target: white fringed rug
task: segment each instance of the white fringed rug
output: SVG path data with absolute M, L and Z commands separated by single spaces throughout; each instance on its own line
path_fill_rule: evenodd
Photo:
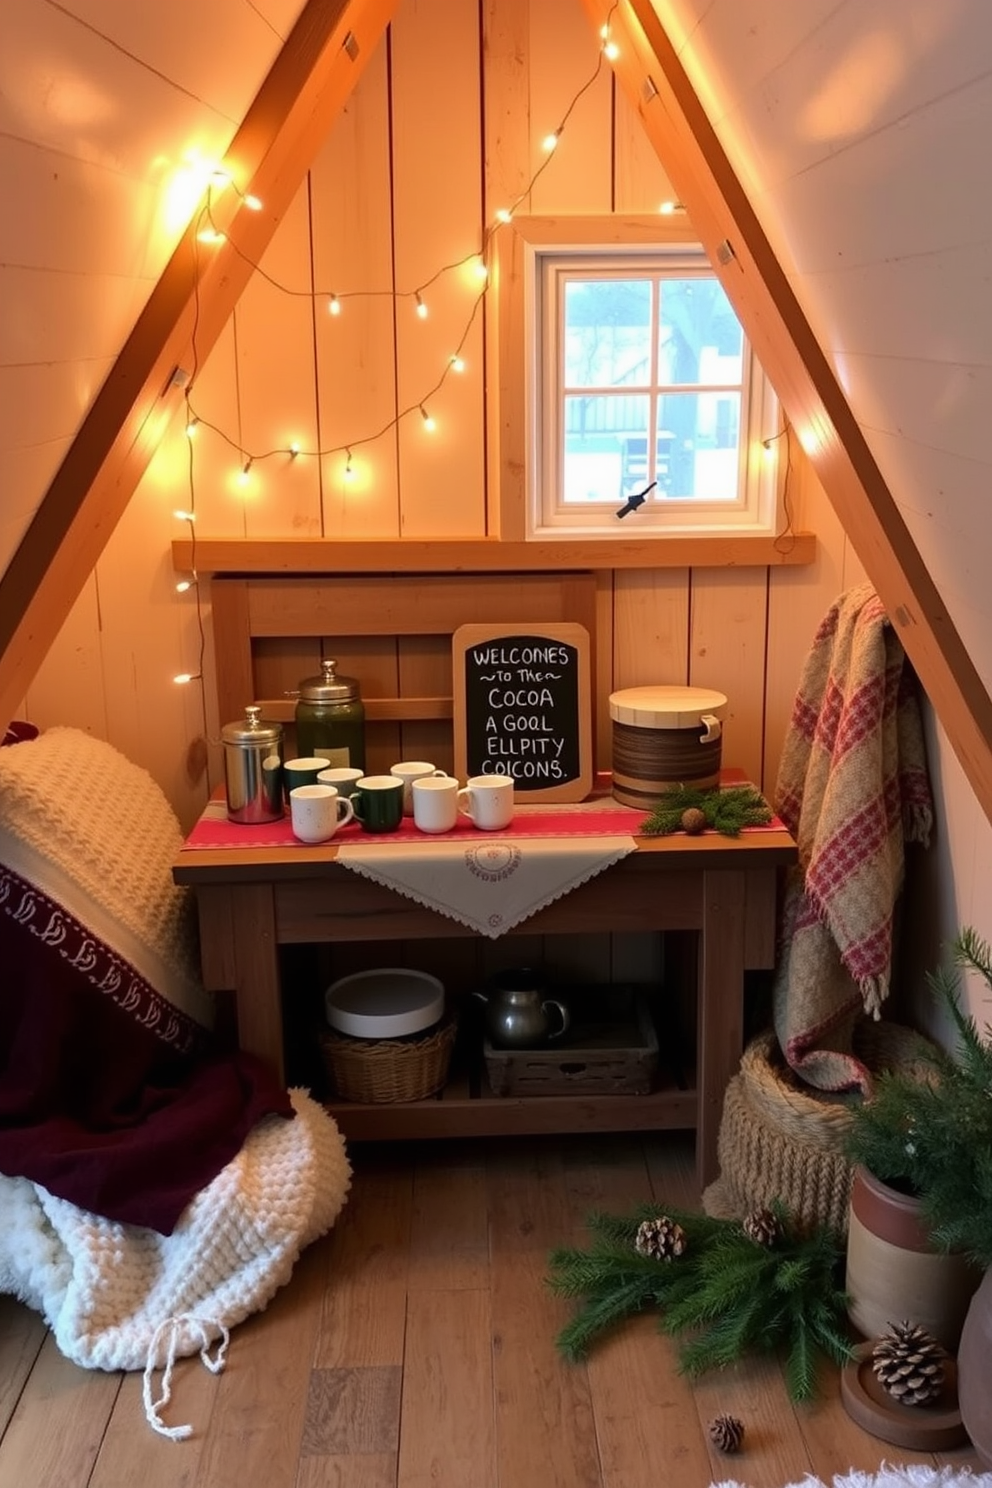
M 853 1471 L 834 1477 L 829 1485 L 819 1478 L 809 1477 L 784 1486 L 784 1488 L 992 1488 L 992 1473 L 984 1472 L 973 1474 L 968 1469 L 956 1470 L 949 1467 L 937 1468 L 921 1465 L 895 1466 L 884 1464 L 876 1474 Z M 710 1488 L 747 1488 L 747 1485 L 737 1480 L 723 1480 L 720 1484 L 713 1483 Z

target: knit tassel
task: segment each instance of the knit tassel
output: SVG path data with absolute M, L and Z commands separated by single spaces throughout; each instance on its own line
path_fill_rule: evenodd
M 224 1368 L 230 1335 L 228 1329 L 216 1320 L 200 1318 L 187 1314 L 166 1319 L 157 1327 L 150 1343 L 143 1378 L 143 1400 L 146 1418 L 155 1431 L 173 1441 L 185 1440 L 192 1435 L 193 1427 L 188 1423 L 171 1427 L 164 1425 L 160 1412 L 171 1400 L 172 1377 L 179 1344 L 184 1327 L 200 1338 L 200 1360 L 211 1373 L 218 1374 Z M 167 1330 L 168 1336 L 160 1395 L 154 1402 L 151 1397 L 153 1375 L 157 1365 L 160 1340 Z M 220 1340 L 215 1357 L 211 1358 L 210 1349 L 214 1338 L 219 1335 Z

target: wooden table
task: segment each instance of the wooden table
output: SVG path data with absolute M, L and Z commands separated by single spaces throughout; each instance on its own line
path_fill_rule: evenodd
M 333 1104 L 329 1107 L 345 1136 L 355 1140 L 676 1128 L 696 1129 L 697 1176 L 704 1185 L 717 1175 L 717 1140 L 725 1086 L 738 1067 L 743 1037 L 744 970 L 772 968 L 775 955 L 777 874 L 798 856 L 790 834 L 776 829 L 751 832 L 734 839 L 715 834 L 637 839 L 637 850 L 527 919 L 510 934 L 563 935 L 605 932 L 697 931 L 697 1053 L 694 1089 L 661 1088 L 648 1095 L 583 1095 L 471 1098 L 467 1090 L 447 1089 L 440 1098 L 399 1105 Z M 284 944 L 464 937 L 476 932 L 338 864 L 333 844 L 314 848 L 183 849 L 173 867 L 174 881 L 194 888 L 199 912 L 203 980 L 210 991 L 234 990 L 240 1046 L 268 1061 L 281 1080 L 285 1079 L 278 947 Z

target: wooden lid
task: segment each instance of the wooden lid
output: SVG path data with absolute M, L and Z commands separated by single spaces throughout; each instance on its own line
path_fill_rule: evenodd
M 705 714 L 722 719 L 728 700 L 724 694 L 709 688 L 675 685 L 653 685 L 630 688 L 611 693 L 609 700 L 610 717 L 615 721 L 638 727 L 669 729 L 686 729 L 701 727 Z

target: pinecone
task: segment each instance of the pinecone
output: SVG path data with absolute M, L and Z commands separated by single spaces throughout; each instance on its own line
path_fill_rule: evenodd
M 706 826 L 706 818 L 702 810 L 691 807 L 682 812 L 680 823 L 683 831 L 689 835 L 696 835 L 702 833 Z
M 781 1236 L 781 1226 L 775 1214 L 769 1208 L 761 1208 L 749 1213 L 742 1222 L 742 1228 L 746 1236 L 755 1243 L 767 1248 L 773 1247 Z
M 744 1435 L 744 1426 L 741 1420 L 731 1415 L 724 1414 L 716 1417 L 709 1423 L 708 1430 L 711 1440 L 720 1451 L 726 1453 L 737 1453 L 741 1448 Z
M 905 1405 L 924 1405 L 937 1398 L 943 1386 L 945 1352 L 935 1338 L 922 1327 L 905 1320 L 897 1324 L 890 1324 L 889 1330 L 872 1348 L 872 1369 L 882 1385 L 896 1400 Z
M 644 1220 L 638 1228 L 635 1240 L 635 1248 L 640 1255 L 655 1259 L 668 1261 L 683 1254 L 687 1243 L 685 1233 L 681 1226 L 666 1215 L 661 1215 L 656 1218 Z

